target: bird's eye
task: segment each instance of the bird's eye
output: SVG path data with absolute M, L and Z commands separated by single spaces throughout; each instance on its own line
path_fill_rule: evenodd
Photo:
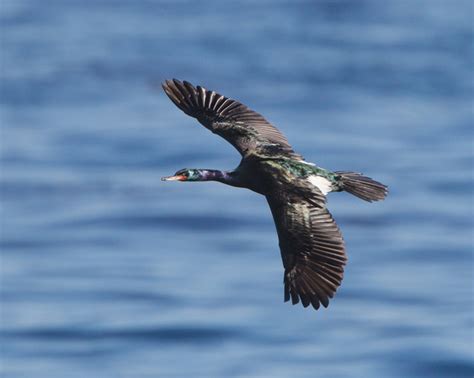
M 188 171 L 185 169 L 183 169 L 178 171 L 174 174 L 176 175 L 180 175 L 188 177 L 189 175 Z

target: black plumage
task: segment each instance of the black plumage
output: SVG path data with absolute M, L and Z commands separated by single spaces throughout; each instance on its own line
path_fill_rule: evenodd
M 266 153 L 268 148 L 275 153 L 282 153 L 292 156 L 302 158 L 295 154 L 285 136 L 262 116 L 246 107 L 245 105 L 199 86 L 195 87 L 186 81 L 182 82 L 175 79 L 163 83 L 163 89 L 176 106 L 189 115 L 195 118 L 208 129 L 224 138 L 236 148 L 242 156 L 246 157 L 257 152 Z
M 350 172 L 332 172 L 305 162 L 301 155 L 295 153 L 285 136 L 259 114 L 251 110 L 241 103 L 199 86 L 195 87 L 186 81 L 182 82 L 175 79 L 166 81 L 163 85 L 163 89 L 176 106 L 189 115 L 197 119 L 201 124 L 233 145 L 242 155 L 241 163 L 235 170 L 228 172 L 197 169 L 184 169 L 163 180 L 194 181 L 218 181 L 234 186 L 247 188 L 266 196 L 275 222 L 284 268 L 284 287 L 285 301 L 291 300 L 294 305 L 301 300 L 304 307 L 311 305 L 317 310 L 322 304 L 326 308 L 343 280 L 344 267 L 347 260 L 343 238 L 339 229 L 326 207 L 326 193 L 334 191 L 346 191 L 368 201 L 383 200 L 388 192 L 386 186 L 358 173 Z

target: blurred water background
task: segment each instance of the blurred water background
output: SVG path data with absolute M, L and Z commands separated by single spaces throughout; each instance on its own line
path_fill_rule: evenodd
M 1 0 L 1 377 L 310 377 L 321 376 L 396 377 L 459 377 L 473 375 L 473 172 L 473 74 L 473 3 L 469 1 L 365 1 L 251 2 L 125 1 L 107 2 Z M 184 167 L 231 169 L 241 160 L 236 150 L 178 110 L 161 91 L 159 83 L 175 76 L 245 102 L 280 128 L 300 154 L 328 169 L 361 171 L 391 186 L 387 202 L 368 204 L 346 194 L 330 194 L 329 207 L 344 233 L 349 257 L 344 282 L 328 309 L 317 311 L 283 303 L 283 271 L 272 217 L 263 196 L 217 183 L 161 183 L 160 178 Z

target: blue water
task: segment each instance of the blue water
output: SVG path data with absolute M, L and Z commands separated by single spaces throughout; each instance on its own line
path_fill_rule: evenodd
M 1 33 L 1 377 L 399 377 L 457 377 L 473 375 L 473 56 L 472 1 L 185 2 L 26 1 L 6 0 L 0 1 Z M 184 167 L 231 169 L 239 163 L 238 152 L 179 111 L 160 90 L 159 83 L 174 76 L 238 99 L 257 110 L 285 133 L 297 152 L 328 169 L 361 171 L 389 185 L 391 192 L 386 202 L 369 204 L 343 193 L 330 194 L 329 206 L 345 236 L 349 258 L 343 284 L 328 308 L 319 311 L 283 303 L 283 273 L 273 221 L 263 196 L 217 183 L 163 183 L 160 178 Z

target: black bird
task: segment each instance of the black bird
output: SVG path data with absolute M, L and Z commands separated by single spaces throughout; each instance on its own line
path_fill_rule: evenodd
M 165 181 L 217 181 L 233 186 L 247 188 L 265 196 L 270 207 L 276 227 L 284 268 L 284 299 L 295 304 L 300 300 L 305 308 L 311 304 L 317 310 L 321 304 L 326 308 L 343 279 L 344 267 L 347 261 L 343 238 L 339 229 L 326 207 L 326 196 L 329 192 L 346 191 L 368 202 L 383 200 L 389 191 L 386 186 L 359 173 L 326 170 L 306 161 L 294 151 L 283 134 L 260 115 L 239 102 L 199 86 L 195 87 L 188 82 L 174 79 L 163 83 L 163 89 L 174 104 L 186 114 L 195 118 L 209 130 L 227 140 L 241 153 L 242 159 L 238 167 L 231 171 L 224 171 L 205 169 L 181 169 L 172 176 L 161 178 Z

